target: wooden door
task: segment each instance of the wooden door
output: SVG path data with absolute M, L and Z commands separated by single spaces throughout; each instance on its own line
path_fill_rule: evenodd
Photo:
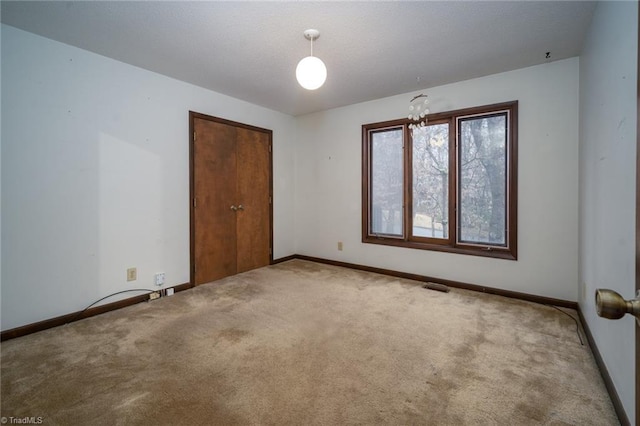
M 271 184 L 270 169 L 270 146 L 268 134 L 244 129 L 237 129 L 237 154 L 238 168 L 237 185 L 239 209 L 237 213 L 237 271 L 242 272 L 268 265 L 271 257 L 271 227 L 264 225 L 270 223 L 271 200 L 270 189 Z
M 272 260 L 272 202 L 271 131 L 190 112 L 191 140 L 191 282 L 196 285 L 209 282 L 270 264 Z
M 237 267 L 236 244 L 236 212 L 230 208 L 235 204 L 237 167 L 236 158 L 236 128 L 216 122 L 195 118 L 194 127 L 197 136 L 193 144 L 194 187 L 195 197 L 193 218 L 196 232 L 193 236 L 195 243 L 195 285 L 216 280 L 236 273 Z

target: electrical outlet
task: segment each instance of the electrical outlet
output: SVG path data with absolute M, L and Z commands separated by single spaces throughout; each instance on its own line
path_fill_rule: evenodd
M 154 300 L 160 298 L 160 293 L 158 292 L 153 292 L 149 294 L 149 300 Z
M 342 243 L 341 241 L 337 243 L 337 247 L 339 251 L 342 251 L 343 249 L 343 241 Z
M 135 281 L 137 278 L 137 268 L 133 267 L 134 268 L 128 268 L 127 271 L 127 281 Z
M 161 286 L 164 284 L 165 280 L 165 273 L 157 273 L 155 276 L 155 285 L 157 286 Z

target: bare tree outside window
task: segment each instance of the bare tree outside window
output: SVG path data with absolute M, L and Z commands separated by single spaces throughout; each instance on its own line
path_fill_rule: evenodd
M 458 235 L 459 241 L 502 246 L 506 246 L 506 217 L 507 193 L 506 189 L 507 157 L 507 112 L 492 117 L 463 118 L 459 120 L 459 173 L 458 186 L 459 198 Z
M 448 210 L 449 200 L 448 196 L 449 168 L 449 125 L 446 123 L 430 125 L 412 130 L 413 162 L 412 166 L 413 204 L 413 235 L 419 237 L 448 239 Z
M 376 234 L 403 236 L 403 181 L 404 177 L 403 156 L 403 130 L 397 128 L 373 133 L 371 137 L 371 162 L 372 166 L 371 179 L 371 233 Z

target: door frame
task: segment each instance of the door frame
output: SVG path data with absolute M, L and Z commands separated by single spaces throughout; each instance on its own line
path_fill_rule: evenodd
M 241 123 L 192 111 L 189 111 L 189 200 L 190 222 L 190 286 L 195 288 L 195 195 L 195 185 L 194 164 L 195 156 L 194 145 L 196 136 L 195 131 L 195 120 L 199 119 L 246 129 L 267 134 L 269 139 L 269 208 L 269 243 L 270 247 L 269 264 L 273 264 L 273 195 L 273 134 L 272 130 Z

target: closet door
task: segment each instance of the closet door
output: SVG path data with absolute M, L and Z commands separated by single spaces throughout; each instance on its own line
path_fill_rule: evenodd
M 191 282 L 197 285 L 209 282 L 242 272 L 268 265 L 272 262 L 272 186 L 271 131 L 190 112 L 191 146 L 190 176 L 191 180 Z
M 195 243 L 195 284 L 201 284 L 235 274 L 237 270 L 236 211 L 230 208 L 236 204 L 237 182 L 236 127 L 206 120 L 196 119 L 194 125 L 196 138 L 193 145 L 193 171 L 195 199 L 193 209 L 193 222 L 196 232 L 191 236 Z
M 270 190 L 271 184 L 270 167 L 269 134 L 238 128 L 237 133 L 237 185 L 239 209 L 237 213 L 237 271 L 242 272 L 268 265 L 270 261 L 271 236 L 270 217 Z

